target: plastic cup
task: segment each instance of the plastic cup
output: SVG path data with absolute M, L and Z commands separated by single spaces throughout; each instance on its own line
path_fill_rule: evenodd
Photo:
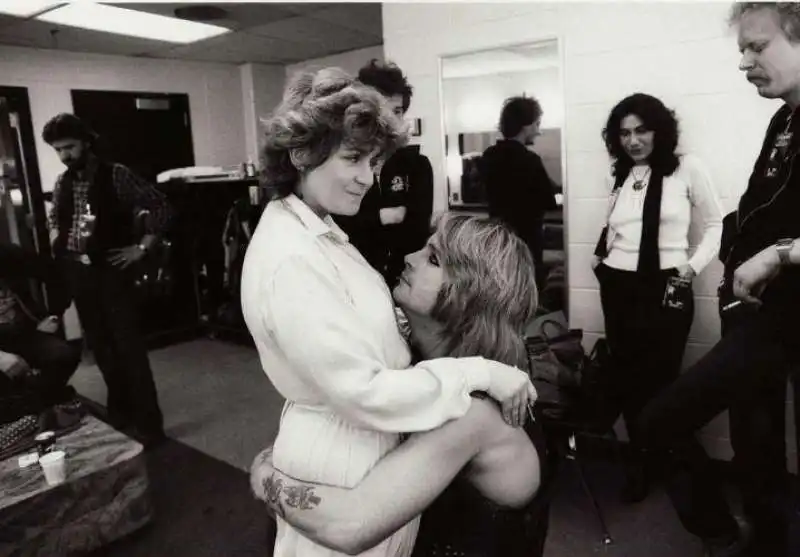
M 60 484 L 64 482 L 66 478 L 66 453 L 62 450 L 56 450 L 42 455 L 39 459 L 39 463 L 44 473 L 45 479 L 48 485 L 52 486 Z

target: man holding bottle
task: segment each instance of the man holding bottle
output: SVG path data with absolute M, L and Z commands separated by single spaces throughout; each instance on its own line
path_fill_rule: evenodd
M 80 321 L 108 389 L 108 415 L 112 425 L 127 432 L 147 445 L 164 439 L 163 422 L 146 348 L 139 326 L 139 318 L 134 295 L 134 264 L 146 256 L 163 233 L 169 218 L 169 209 L 164 195 L 123 165 L 102 160 L 94 153 L 93 146 L 97 136 L 87 124 L 73 114 L 58 114 L 46 124 L 42 134 L 44 141 L 53 147 L 67 168 L 55 185 L 50 223 L 53 234 L 53 252 L 63 269 L 77 308 Z M 134 222 L 141 212 L 149 213 L 145 235 L 137 239 Z

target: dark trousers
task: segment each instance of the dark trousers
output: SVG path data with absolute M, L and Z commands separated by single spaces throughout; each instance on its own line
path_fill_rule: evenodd
M 638 448 L 639 444 L 632 426 L 646 403 L 678 377 L 694 313 L 694 303 L 693 296 L 688 297 L 684 310 L 665 308 L 662 304 L 668 277 L 676 275 L 676 270 L 665 270 L 651 277 L 635 272 L 617 270 L 601 263 L 595 270 L 600 286 L 601 302 L 604 316 L 606 336 L 613 363 L 612 368 L 615 376 L 613 381 L 632 446 Z
M 788 555 L 788 527 L 791 508 L 785 450 L 785 409 L 787 377 L 800 363 L 800 345 L 797 341 L 797 314 L 793 312 L 780 313 L 783 308 L 765 308 L 760 311 L 745 314 L 735 321 L 723 320 L 723 337 L 713 349 L 649 404 L 641 413 L 637 431 L 655 446 L 677 447 L 722 411 L 729 410 L 731 443 L 735 453 L 734 463 L 746 513 L 753 523 L 755 538 L 754 554 L 775 556 Z
M 721 487 L 715 480 L 710 460 L 692 433 L 685 436 L 679 446 L 662 447 L 653 446 L 637 426 L 644 408 L 679 379 L 686 344 L 694 313 L 693 295 L 688 297 L 682 310 L 663 307 L 663 301 L 668 277 L 677 275 L 677 269 L 668 269 L 650 277 L 634 272 L 620 271 L 601 264 L 595 270 L 599 282 L 608 342 L 615 375 L 613 383 L 634 451 L 647 449 L 648 463 L 658 463 L 667 475 L 666 489 L 681 520 L 688 530 L 704 539 L 735 535 L 737 526 L 723 498 Z M 676 413 L 682 413 L 684 409 L 675 409 Z
M 133 425 L 143 433 L 157 433 L 163 430 L 163 421 L 146 347 L 140 331 L 139 318 L 135 292 L 131 273 L 105 265 L 98 266 L 86 265 L 74 260 L 65 260 L 65 269 L 82 326 L 108 390 L 107 408 L 110 420 L 120 427 Z
M 18 326 L 6 325 L 0 326 L 0 350 L 20 356 L 35 370 L 39 372 L 32 386 L 40 392 L 46 404 L 54 404 L 63 401 L 65 394 L 65 387 L 80 363 L 81 353 L 79 348 L 71 345 L 65 340 L 57 335 L 37 331 L 34 322 Z

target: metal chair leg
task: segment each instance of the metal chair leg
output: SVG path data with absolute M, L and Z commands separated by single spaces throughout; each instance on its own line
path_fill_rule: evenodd
M 577 467 L 580 481 L 583 488 L 590 500 L 594 508 L 595 514 L 600 524 L 603 535 L 603 545 L 609 545 L 613 543 L 613 539 L 610 534 L 601 508 L 586 478 L 584 467 L 578 452 L 575 436 L 571 435 L 569 439 L 569 445 L 571 460 L 574 460 Z

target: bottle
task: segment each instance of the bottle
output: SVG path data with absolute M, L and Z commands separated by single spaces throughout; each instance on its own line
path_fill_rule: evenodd
M 247 178 L 248 177 L 255 177 L 256 175 L 256 169 L 254 164 L 252 161 L 252 159 L 248 159 L 248 160 L 245 166 L 246 170 L 245 174 Z
M 96 219 L 96 215 L 92 213 L 90 204 L 87 202 L 83 213 L 79 217 L 79 241 L 82 247 L 81 250 L 86 250 L 88 239 L 92 236 Z

